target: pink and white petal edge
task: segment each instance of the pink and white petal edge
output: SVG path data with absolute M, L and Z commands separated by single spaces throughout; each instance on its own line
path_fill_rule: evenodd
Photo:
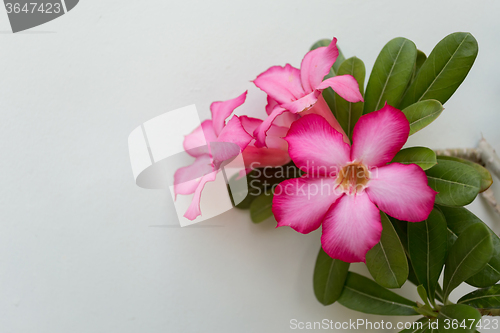
M 272 210 L 278 223 L 276 227 L 289 226 L 298 232 L 305 234 L 317 229 L 321 224 L 325 215 L 330 207 L 343 193 L 336 192 L 333 186 L 334 179 L 330 178 L 295 178 L 284 181 L 276 187 L 273 201 Z
M 268 94 L 273 99 L 280 104 L 289 103 L 306 95 L 302 86 L 300 78 L 300 70 L 288 64 L 284 67 L 278 66 L 273 66 L 263 73 L 261 74 L 253 81 L 256 86 Z
M 351 153 L 351 159 L 359 161 L 370 167 L 379 167 L 384 165 L 391 161 L 407 141 L 410 129 L 409 123 L 403 112 L 389 105 L 385 105 L 382 109 L 365 115 L 361 117 L 356 124 L 353 131 L 353 141 Z
M 358 262 L 365 262 L 367 252 L 380 241 L 382 229 L 381 219 L 379 209 L 371 202 L 369 197 L 365 193 L 354 195 L 345 195 L 334 204 L 326 215 L 324 220 L 321 241 L 323 249 L 330 257 L 351 263 Z
M 296 165 L 303 171 L 311 175 L 332 176 L 337 175 L 341 167 L 350 162 L 350 146 L 343 141 L 343 135 L 330 126 L 324 118 L 315 114 L 311 114 L 303 117 L 293 123 L 285 139 L 289 145 L 289 152 L 290 156 Z
M 302 86 L 303 86 L 306 93 L 309 93 L 316 89 L 320 84 L 325 76 L 329 73 L 332 66 L 335 62 L 339 54 L 337 46 L 336 47 L 337 39 L 333 38 L 331 42 L 328 46 L 318 48 L 307 53 L 304 57 L 302 61 L 300 70 Z
M 212 115 L 213 127 L 216 135 L 219 136 L 221 132 L 225 125 L 225 121 L 233 112 L 236 108 L 240 106 L 245 102 L 247 94 L 247 90 L 244 93 L 237 97 L 226 101 L 219 102 L 213 102 L 210 107 L 211 113 Z
M 435 197 L 437 193 L 428 186 L 428 182 L 426 174 L 418 165 L 414 164 L 406 165 L 398 163 L 393 163 L 371 171 L 372 178 L 368 184 L 366 192 L 372 201 L 383 211 L 389 215 L 398 219 L 411 222 L 419 222 L 427 219 L 433 208 Z

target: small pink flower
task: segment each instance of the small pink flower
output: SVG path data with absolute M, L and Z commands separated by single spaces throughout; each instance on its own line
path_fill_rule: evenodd
M 331 113 L 323 99 L 319 97 L 323 89 L 330 87 L 343 98 L 350 102 L 356 102 L 363 101 L 357 81 L 350 75 L 336 76 L 323 81 L 324 77 L 328 74 L 339 53 L 336 45 L 337 41 L 334 37 L 329 46 L 321 47 L 307 53 L 302 61 L 300 70 L 288 64 L 284 67 L 274 66 L 261 74 L 253 81 L 255 85 L 268 94 L 268 105 L 266 109 L 269 116 L 256 130 L 254 134 L 257 140 L 256 146 L 261 147 L 266 145 L 265 139 L 266 133 L 277 117 L 287 113 L 297 114 L 305 112 L 315 106 L 319 98 L 322 105 L 317 108 L 319 112 L 333 127 L 342 132 L 341 127 Z
M 428 185 L 426 176 L 423 170 L 415 164 L 405 165 L 398 163 L 389 163 L 406 142 L 409 132 L 409 124 L 405 116 L 401 111 L 387 105 L 381 110 L 362 116 L 354 127 L 352 146 L 344 142 L 341 134 L 329 125 L 323 117 L 313 114 L 302 117 L 292 125 L 285 139 L 289 144 L 289 152 L 292 159 L 298 167 L 307 173 L 303 177 L 284 181 L 276 187 L 273 203 L 273 211 L 279 226 L 289 226 L 301 233 L 309 233 L 322 225 L 322 247 L 331 257 L 348 262 L 364 262 L 367 251 L 379 242 L 382 230 L 379 209 L 397 219 L 413 222 L 425 220 L 432 210 L 436 193 Z
M 247 170 L 257 167 L 274 167 L 283 165 L 291 161 L 288 152 L 288 143 L 282 138 L 287 134 L 288 128 L 272 125 L 266 138 L 267 148 L 258 148 L 253 145 L 254 139 L 250 134 L 261 124 L 262 120 L 245 116 L 238 117 L 234 116 L 226 123 L 226 119 L 232 114 L 234 110 L 245 102 L 246 92 L 236 98 L 222 102 L 214 102 L 210 107 L 212 115 L 212 120 L 206 120 L 190 134 L 185 137 L 184 148 L 188 154 L 196 158 L 192 164 L 178 169 L 174 176 L 174 189 L 175 195 L 179 194 L 184 195 L 194 194 L 191 204 L 184 216 L 192 221 L 201 214 L 200 206 L 201 194 L 206 183 L 215 180 L 218 171 L 222 163 L 235 157 L 241 153 Z
M 253 138 L 244 128 L 239 117 L 234 116 L 226 123 L 226 119 L 233 113 L 234 109 L 242 105 L 246 98 L 246 92 L 236 98 L 223 102 L 213 102 L 210 107 L 212 115 L 212 120 L 206 120 L 190 134 L 185 137 L 184 144 L 184 148 L 188 154 L 196 158 L 192 164 L 178 169 L 174 176 L 174 189 L 175 195 L 179 194 L 183 195 L 194 194 L 192 201 L 187 211 L 184 216 L 193 221 L 197 216 L 201 215 L 200 205 L 201 193 L 206 183 L 215 180 L 217 173 L 222 162 L 235 157 L 243 151 L 253 139 Z

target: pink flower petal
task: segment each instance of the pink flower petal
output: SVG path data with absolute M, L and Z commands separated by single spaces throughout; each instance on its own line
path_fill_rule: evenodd
M 269 96 L 280 104 L 288 103 L 303 97 L 305 93 L 302 87 L 300 79 L 300 70 L 288 64 L 284 67 L 278 66 L 274 66 L 270 68 L 265 72 L 261 74 L 253 81 L 256 86 L 268 94 Z
M 288 226 L 301 233 L 308 233 L 318 228 L 321 224 L 325 215 L 330 207 L 342 194 L 334 190 L 335 186 L 335 178 L 295 178 L 284 181 L 276 187 L 273 202 L 272 210 L 278 223 L 277 227 Z
M 218 169 L 221 163 L 229 160 L 235 157 L 243 151 L 253 139 L 253 137 L 245 131 L 240 120 L 237 116 L 233 116 L 228 122 L 226 126 L 224 127 L 216 141 L 210 144 L 210 149 L 214 165 Z
M 287 103 L 283 103 L 281 106 L 286 109 L 293 113 L 298 113 L 314 105 L 318 99 L 319 91 L 314 91 L 292 102 Z
M 244 93 L 237 97 L 233 99 L 227 101 L 219 102 L 213 102 L 210 107 L 212 115 L 213 124 L 214 130 L 217 136 L 219 136 L 222 130 L 225 125 L 225 121 L 232 113 L 236 108 L 240 106 L 244 103 L 246 98 L 247 92 Z
M 194 193 L 200 181 L 203 176 L 210 173 L 214 171 L 211 163 L 211 159 L 209 155 L 200 155 L 191 165 L 184 167 L 180 168 L 175 172 L 174 177 L 174 192 L 176 197 L 178 194 L 185 195 Z
M 284 165 L 291 161 L 287 151 L 281 149 L 271 148 L 259 148 L 252 146 L 248 146 L 243 152 L 243 158 L 247 169 L 251 169 L 265 167 L 276 167 Z
M 255 145 L 257 147 L 265 147 L 266 145 L 266 134 L 272 125 L 275 118 L 282 114 L 282 113 L 286 111 L 284 108 L 277 106 L 271 113 L 258 127 L 254 132 L 253 134 L 256 140 Z
M 353 141 L 351 155 L 352 159 L 363 163 L 369 167 L 382 166 L 391 161 L 396 154 L 403 146 L 407 140 L 410 129 L 409 123 L 403 112 L 389 105 L 385 105 L 381 110 L 369 113 L 361 117 L 356 124 L 353 131 Z
M 271 126 L 266 134 L 266 146 L 269 148 L 275 148 L 280 149 L 285 151 L 288 157 L 288 143 L 283 139 L 286 135 L 289 129 L 289 128 L 273 125 Z M 264 122 L 260 119 L 244 116 L 239 117 L 244 128 L 247 133 L 254 133 L 257 128 Z
M 184 215 L 187 219 L 192 220 L 196 219 L 200 214 L 201 216 L 201 211 L 200 204 L 202 191 L 206 183 L 215 180 L 218 172 L 212 172 L 202 177 L 196 189 L 191 203 L 188 209 Z
M 347 164 L 350 160 L 350 146 L 343 141 L 343 136 L 339 132 L 332 128 L 324 118 L 318 115 L 312 114 L 303 117 L 293 123 L 285 139 L 289 145 L 289 154 L 296 165 L 302 170 L 312 175 L 327 175 L 332 176 L 338 174 L 341 167 Z
M 353 76 L 349 75 L 340 75 L 328 79 L 322 82 L 317 88 L 318 90 L 322 90 L 330 87 L 339 95 L 346 100 L 353 103 L 363 101 L 363 98 L 359 90 L 359 86 L 356 80 Z
M 300 116 L 304 116 L 308 114 L 316 114 L 321 116 L 326 119 L 329 124 L 336 130 L 343 135 L 343 141 L 350 145 L 350 141 L 348 136 L 347 136 L 335 117 L 332 112 L 322 95 L 320 95 L 316 103 L 310 108 L 299 113 Z
M 303 86 L 306 93 L 309 93 L 316 89 L 323 80 L 324 77 L 329 73 L 330 69 L 335 62 L 339 54 L 337 46 L 336 47 L 337 39 L 333 38 L 332 42 L 326 47 L 320 47 L 307 53 L 302 61 L 300 70 L 302 86 Z
M 269 116 L 270 115 L 272 111 L 278 104 L 278 102 L 272 98 L 272 97 L 268 95 L 267 98 L 266 112 Z
M 185 136 L 183 146 L 186 152 L 192 156 L 196 157 L 204 154 L 208 154 L 208 148 L 207 146 L 209 142 L 213 142 L 217 139 L 213 127 L 212 120 L 206 120 L 191 133 Z
M 287 154 L 288 156 L 288 144 L 284 139 L 288 132 L 289 128 L 274 125 L 273 124 L 267 133 L 266 140 L 266 144 L 268 148 L 275 148 L 284 150 Z
M 274 120 L 273 124 L 277 125 L 278 126 L 289 128 L 293 122 L 300 118 L 300 114 L 295 114 L 287 111 L 285 112 L 284 112 Z
M 354 195 L 345 195 L 334 204 L 326 215 L 324 220 L 321 241 L 323 249 L 330 257 L 347 262 L 365 262 L 365 257 L 367 252 L 380 241 L 382 227 L 379 209 L 373 204 L 365 193 Z
M 433 207 L 436 194 L 428 185 L 428 181 L 425 172 L 418 166 L 414 164 L 406 165 L 398 163 L 392 163 L 392 164 L 371 170 L 371 177 L 366 192 L 370 198 L 381 210 L 398 219 L 413 222 L 419 222 L 425 220 L 430 213 Z

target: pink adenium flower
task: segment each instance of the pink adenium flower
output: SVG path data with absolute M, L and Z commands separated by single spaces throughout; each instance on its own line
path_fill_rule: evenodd
M 303 177 L 285 181 L 279 184 L 275 191 L 272 208 L 279 226 L 289 226 L 301 233 L 309 233 L 322 225 L 321 247 L 332 257 L 348 262 L 364 262 L 367 251 L 379 242 L 382 230 L 380 210 L 398 219 L 413 222 L 421 221 L 427 218 L 433 208 L 436 192 L 429 187 L 425 173 L 419 166 L 412 164 L 389 163 L 406 142 L 409 132 L 409 124 L 405 116 L 401 111 L 387 105 L 381 110 L 362 116 L 354 127 L 352 147 L 343 141 L 342 134 L 330 126 L 324 118 L 314 114 L 305 116 L 295 122 L 291 127 L 285 139 L 289 144 L 289 152 L 292 159 L 298 167 L 307 173 Z
M 201 215 L 200 203 L 202 190 L 207 182 L 214 181 L 220 166 L 225 161 L 235 157 L 244 150 L 254 138 L 244 129 L 240 119 L 235 115 L 226 123 L 226 119 L 233 113 L 234 109 L 242 105 L 246 98 L 246 92 L 236 98 L 223 102 L 213 102 L 210 107 L 213 119 L 205 121 L 190 134 L 185 137 L 184 143 L 184 148 L 188 154 L 196 158 L 192 164 L 178 169 L 174 176 L 174 187 L 175 197 L 178 194 L 184 195 L 195 194 L 187 211 L 184 216 L 193 221 L 197 216 Z
M 189 209 L 184 216 L 192 221 L 201 214 L 200 206 L 201 194 L 206 183 L 215 180 L 217 173 L 222 163 L 233 158 L 242 153 L 247 171 L 254 167 L 273 167 L 283 165 L 291 161 L 288 152 L 288 143 L 283 139 L 289 128 L 272 125 L 269 130 L 269 134 L 266 139 L 267 147 L 259 148 L 254 146 L 255 139 L 250 135 L 262 122 L 262 120 L 245 116 L 238 117 L 234 116 L 226 123 L 226 119 L 232 114 L 235 109 L 243 104 L 246 98 L 246 92 L 236 98 L 222 102 L 214 102 L 210 107 L 213 119 L 205 121 L 190 134 L 185 137 L 184 148 L 188 154 L 196 158 L 191 165 L 178 169 L 174 176 L 174 190 L 175 194 L 187 195 L 195 193 Z
M 265 138 L 267 132 L 276 118 L 284 113 L 300 114 L 315 113 L 322 115 L 335 128 L 342 133 L 343 132 L 321 95 L 322 90 L 330 87 L 343 98 L 350 102 L 356 102 L 363 101 L 357 81 L 350 75 L 336 76 L 323 81 L 323 78 L 327 75 L 338 56 L 339 52 L 336 46 L 337 41 L 335 37 L 328 46 L 318 48 L 307 53 L 302 61 L 300 70 L 288 64 L 284 67 L 274 66 L 261 74 L 253 81 L 255 85 L 268 94 L 268 105 L 266 109 L 269 116 L 255 131 L 256 146 L 261 147 L 266 145 Z M 346 135 L 343 140 L 349 142 Z

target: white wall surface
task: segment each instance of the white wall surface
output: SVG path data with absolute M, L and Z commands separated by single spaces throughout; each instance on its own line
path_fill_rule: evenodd
M 0 8 L 0 332 L 72 333 L 247 332 L 290 332 L 289 320 L 309 321 L 359 319 L 395 319 L 360 314 L 336 304 L 325 308 L 316 301 L 312 288 L 312 274 L 321 232 L 301 235 L 289 228 L 274 229 L 274 219 L 253 226 L 246 211 L 232 210 L 206 223 L 220 227 L 159 227 L 178 223 L 169 192 L 141 189 L 134 184 L 128 155 L 127 136 L 136 126 L 160 114 L 192 103 L 208 118 L 210 102 L 232 98 L 249 89 L 249 98 L 239 112 L 264 117 L 265 95 L 249 81 L 272 65 L 297 65 L 314 41 L 335 36 L 347 57 L 355 55 L 364 61 L 369 72 L 382 46 L 393 37 L 404 36 L 414 41 L 427 55 L 438 41 L 453 31 L 469 31 L 478 39 L 480 50 L 474 67 L 436 122 L 410 139 L 408 144 L 435 148 L 474 147 L 482 135 L 500 150 L 500 115 L 498 107 L 500 88 L 499 1 L 400 1 L 396 0 L 254 1 L 151 1 L 85 0 L 65 16 L 24 33 L 11 34 L 5 9 Z M 500 220 L 480 198 L 469 208 L 500 232 Z M 404 294 L 416 299 L 411 287 L 404 286 Z M 362 264 L 355 266 L 357 272 L 367 272 Z M 494 189 L 500 199 L 500 186 L 496 183 Z

